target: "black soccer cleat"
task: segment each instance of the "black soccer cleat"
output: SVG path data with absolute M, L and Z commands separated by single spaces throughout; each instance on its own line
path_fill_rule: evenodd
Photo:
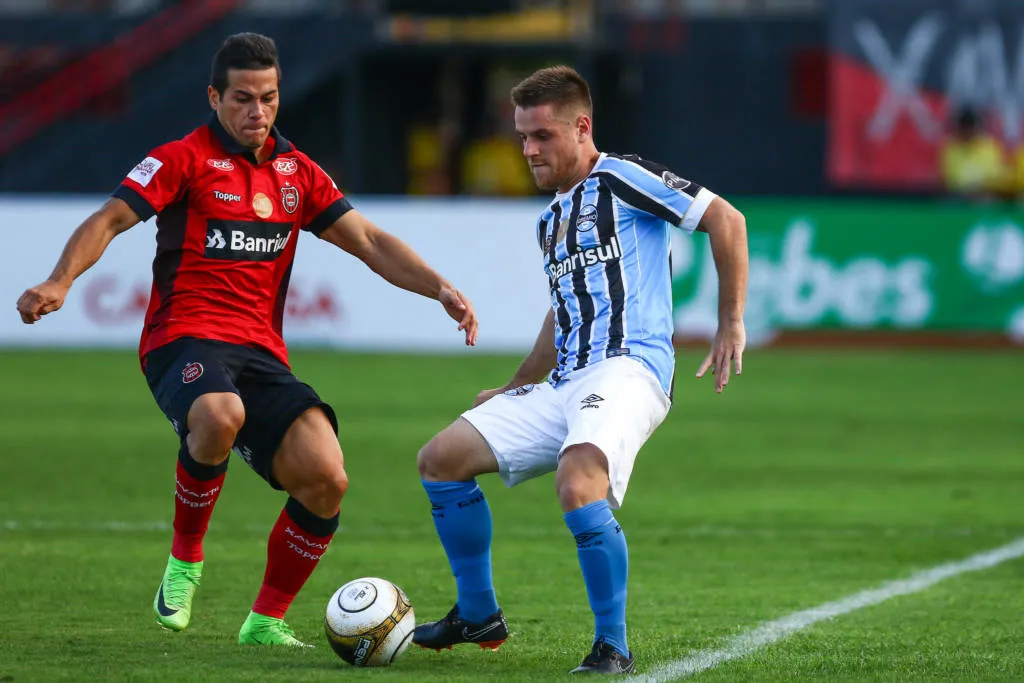
M 443 649 L 451 649 L 453 645 L 465 643 L 474 643 L 485 649 L 497 650 L 508 637 L 509 633 L 507 623 L 501 610 L 488 617 L 483 623 L 472 623 L 460 618 L 457 603 L 448 614 L 439 621 L 426 623 L 416 627 L 413 634 L 413 642 L 423 648 L 435 650 L 439 652 Z
M 631 651 L 628 657 L 623 655 L 604 640 L 599 639 L 594 644 L 591 652 L 583 660 L 580 666 L 573 669 L 568 673 L 586 673 L 619 675 L 632 673 L 635 667 L 635 660 Z

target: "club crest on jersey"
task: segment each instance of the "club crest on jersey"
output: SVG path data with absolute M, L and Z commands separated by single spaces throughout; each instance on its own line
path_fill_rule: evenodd
M 280 158 L 273 161 L 273 166 L 277 172 L 283 175 L 291 175 L 297 172 L 298 168 L 298 161 L 292 158 Z
M 684 190 L 690 186 L 691 182 L 676 175 L 670 171 L 665 170 L 662 174 L 662 178 L 665 185 L 670 188 L 680 191 Z
M 212 168 L 223 171 L 233 171 L 235 167 L 233 163 L 228 159 L 215 159 L 211 158 L 207 160 L 207 164 Z
M 186 364 L 182 371 L 182 379 L 183 383 L 188 384 L 198 380 L 203 375 L 204 369 L 201 363 L 197 362 L 191 362 Z
M 299 203 L 299 193 L 297 188 L 289 185 L 281 188 L 281 200 L 284 210 L 289 214 L 293 214 L 297 210 Z
M 511 389 L 505 391 L 504 394 L 510 397 L 517 397 L 525 395 L 531 392 L 535 388 L 535 384 L 527 384 Z
M 592 230 L 597 225 L 597 209 L 595 205 L 588 204 L 581 207 L 576 224 L 578 232 L 586 232 Z

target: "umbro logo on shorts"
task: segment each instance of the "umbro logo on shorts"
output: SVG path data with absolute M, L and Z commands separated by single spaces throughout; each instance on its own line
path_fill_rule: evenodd
M 588 408 L 599 408 L 598 403 L 604 400 L 603 398 L 595 394 L 591 394 L 581 400 L 582 405 L 581 410 Z

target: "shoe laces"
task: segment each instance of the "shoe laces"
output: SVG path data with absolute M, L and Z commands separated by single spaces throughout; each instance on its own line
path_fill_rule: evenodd
M 617 650 L 602 638 L 598 638 L 594 643 L 590 654 L 585 657 L 583 664 L 588 665 L 593 665 L 605 658 L 611 657 L 617 654 Z
M 456 604 L 442 620 L 444 622 L 447 624 L 454 624 L 460 621 L 458 604 Z
M 170 606 L 184 605 L 188 600 L 190 593 L 194 591 L 199 584 L 199 577 L 191 574 L 185 571 L 175 571 L 164 584 L 164 602 Z

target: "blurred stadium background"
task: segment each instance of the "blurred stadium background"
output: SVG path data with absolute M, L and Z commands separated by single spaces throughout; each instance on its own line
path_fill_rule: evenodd
M 180 636 L 158 632 L 147 613 L 169 543 L 174 438 L 148 393 L 134 355 L 150 285 L 153 222 L 126 232 L 76 285 L 62 311 L 31 327 L 20 324 L 13 305 L 19 293 L 47 275 L 69 233 L 149 150 L 204 122 L 210 58 L 228 33 L 257 30 L 277 40 L 283 64 L 281 131 L 328 170 L 360 211 L 413 246 L 475 301 L 481 322 L 481 347 L 467 351 L 435 304 L 390 288 L 354 260 L 302 238 L 285 325 L 296 371 L 338 408 L 352 486 L 336 543 L 290 615 L 301 637 L 317 633 L 322 603 L 340 583 L 359 575 L 384 575 L 406 588 L 422 620 L 447 611 L 453 588 L 413 465 L 417 448 L 465 408 L 479 389 L 504 383 L 532 342 L 547 303 L 531 228 L 546 199 L 532 188 L 511 123 L 508 89 L 535 68 L 564 61 L 578 68 L 594 87 L 597 147 L 652 158 L 729 198 L 747 216 L 751 254 L 746 371 L 720 398 L 691 378 L 715 323 L 716 280 L 705 237 L 675 239 L 673 264 L 679 356 L 676 407 L 642 454 L 622 513 L 633 556 L 630 623 L 640 669 L 669 680 L 659 665 L 719 646 L 756 624 L 1008 543 L 1024 534 L 1024 418 L 1020 396 L 1024 361 L 1024 4 L 1016 0 L 45 0 L 0 0 L 0 296 L 9 305 L 0 332 L 0 680 L 162 680 L 188 660 L 194 680 L 335 680 L 340 664 L 324 647 L 313 653 L 240 653 L 232 641 L 262 572 L 262 547 L 281 500 L 236 464 L 211 528 L 208 579 L 199 593 L 197 627 Z M 833 621 L 700 675 L 709 680 L 1001 680 L 1024 676 L 1023 565 L 1019 560 Z M 549 481 L 508 493 L 485 481 L 495 516 L 495 574 L 514 637 L 497 655 L 410 653 L 387 675 L 406 680 L 547 680 L 576 664 L 591 635 L 583 587 Z

